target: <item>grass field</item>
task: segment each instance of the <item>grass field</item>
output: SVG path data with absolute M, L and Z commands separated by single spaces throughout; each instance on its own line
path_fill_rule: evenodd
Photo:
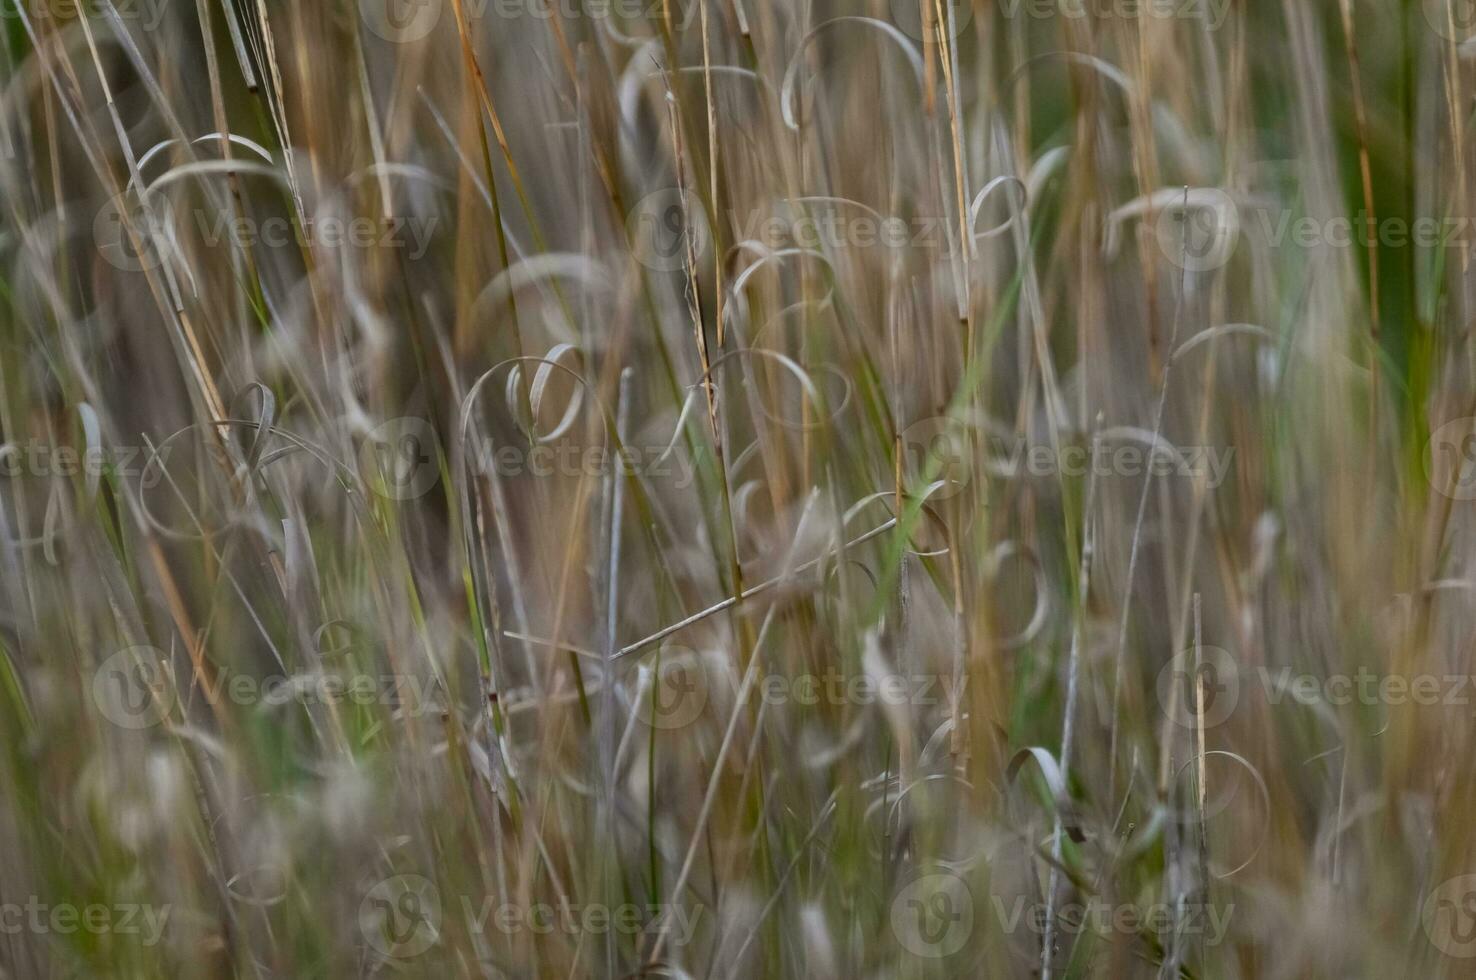
M 0 978 L 609 977 L 1368 978 L 1476 977 L 1476 153 L 1476 9 L 1457 0 L 0 0 Z

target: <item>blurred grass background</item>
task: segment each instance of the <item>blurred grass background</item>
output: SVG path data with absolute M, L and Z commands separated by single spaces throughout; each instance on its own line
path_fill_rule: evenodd
M 1476 951 L 1471 703 L 1476 361 L 1472 345 L 1472 18 L 1464 2 L 1168 0 L 557 0 L 1 0 L 0 200 L 0 972 L 9 977 L 588 976 L 1467 977 Z

